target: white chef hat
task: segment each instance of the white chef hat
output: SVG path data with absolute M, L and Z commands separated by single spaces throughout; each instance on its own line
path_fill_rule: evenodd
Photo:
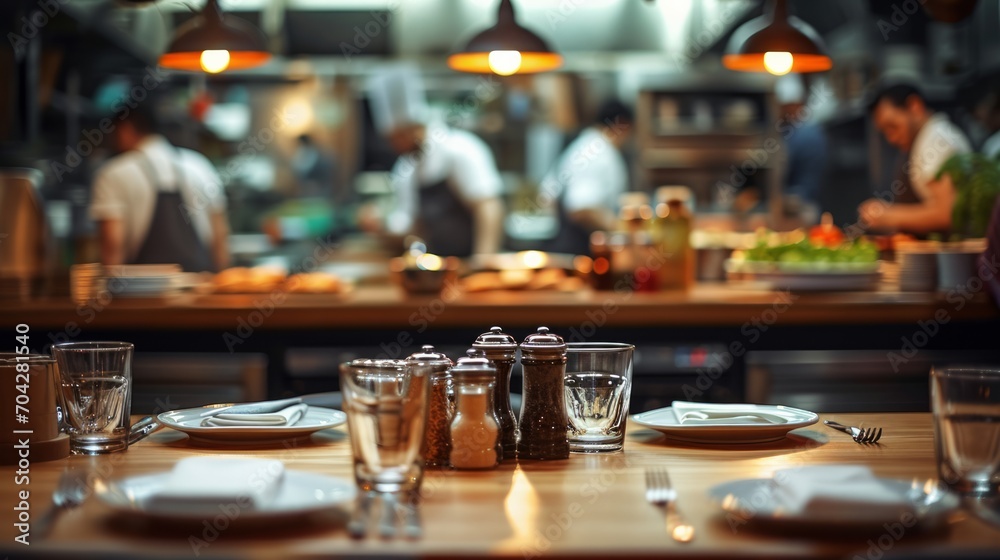
M 376 129 L 383 134 L 401 126 L 426 122 L 428 115 L 428 107 L 420 72 L 414 65 L 398 64 L 378 69 L 368 80 L 367 89 L 369 104 Z
M 775 85 L 775 93 L 776 99 L 779 104 L 802 103 L 806 103 L 806 91 L 801 76 L 789 73 L 778 78 Z

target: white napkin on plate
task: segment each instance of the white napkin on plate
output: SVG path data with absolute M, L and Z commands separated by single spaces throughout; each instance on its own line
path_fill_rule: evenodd
M 791 514 L 841 518 L 863 516 L 867 519 L 899 519 L 905 513 L 914 514 L 914 505 L 906 496 L 884 484 L 864 465 L 818 465 L 779 470 L 774 473 L 774 498 Z
M 679 401 L 673 401 L 671 408 L 675 415 L 679 424 L 686 425 L 700 425 L 761 424 L 784 424 L 789 421 L 785 417 L 775 414 L 760 411 L 755 409 L 756 405 L 748 404 L 716 404 Z
M 201 426 L 224 427 L 244 426 L 259 427 L 293 426 L 302 419 L 308 409 L 308 405 L 300 403 L 288 407 L 277 412 L 249 414 L 245 413 L 221 413 L 205 419 Z
M 279 491 L 284 477 L 284 466 L 281 461 L 269 459 L 213 457 L 202 456 L 182 459 L 176 463 L 161 489 L 149 498 L 145 508 L 150 511 L 187 513 L 204 510 L 208 513 L 219 513 L 221 508 L 257 509 L 273 500 Z

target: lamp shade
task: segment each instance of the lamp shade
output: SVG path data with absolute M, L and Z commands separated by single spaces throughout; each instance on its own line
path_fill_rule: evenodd
M 750 72 L 769 72 L 776 75 L 782 75 L 791 72 L 801 73 L 826 71 L 832 67 L 832 61 L 821 38 L 813 28 L 801 20 L 787 14 L 787 4 L 785 0 L 772 0 L 767 14 L 749 21 L 736 29 L 730 38 L 723 60 L 724 66 L 732 70 Z
M 217 0 L 208 0 L 204 10 L 179 28 L 169 46 L 159 59 L 160 66 L 179 70 L 202 71 L 213 73 L 229 70 L 250 68 L 264 64 L 271 56 L 267 50 L 263 34 L 252 25 L 241 19 L 227 16 L 220 10 Z
M 472 73 L 492 73 L 503 75 L 535 73 L 548 71 L 558 68 L 562 63 L 562 57 L 551 49 L 542 38 L 529 30 L 517 24 L 511 0 L 501 0 L 496 24 L 472 37 L 462 50 L 449 56 L 448 65 L 454 70 Z

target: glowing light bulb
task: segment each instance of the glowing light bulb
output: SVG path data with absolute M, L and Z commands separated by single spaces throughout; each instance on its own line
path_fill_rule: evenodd
M 505 51 L 499 50 L 497 51 L 491 51 L 488 56 L 488 63 L 491 70 L 498 75 L 506 76 L 514 74 L 521 68 L 522 58 L 520 51 Z
M 778 76 L 787 74 L 791 70 L 793 63 L 793 55 L 789 52 L 765 52 L 763 60 L 765 69 L 770 73 Z
M 201 67 L 205 72 L 212 73 L 218 73 L 223 71 L 230 65 L 230 53 L 226 50 L 206 50 L 201 53 L 200 62 Z

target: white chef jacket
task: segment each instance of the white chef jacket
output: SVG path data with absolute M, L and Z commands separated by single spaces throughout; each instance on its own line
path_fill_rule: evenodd
M 147 162 L 156 173 L 156 180 L 164 191 L 173 192 L 179 189 L 186 211 L 199 238 L 210 248 L 212 239 L 210 214 L 225 210 L 226 204 L 223 186 L 215 169 L 204 156 L 191 150 L 175 147 L 160 135 L 151 135 L 141 141 L 137 149 L 112 158 L 99 169 L 94 180 L 89 214 L 93 220 L 120 220 L 124 223 L 126 259 L 130 260 L 135 257 L 148 235 L 157 196 L 156 189 L 147 172 Z M 177 172 L 179 168 L 183 176 L 178 182 Z M 144 157 L 149 157 L 146 163 L 140 160 Z
M 620 195 L 626 192 L 628 181 L 627 167 L 624 158 L 616 147 L 606 139 L 601 130 L 592 127 L 584 130 L 565 150 L 559 160 L 554 171 L 542 183 L 543 194 L 555 198 L 563 194 L 562 203 L 567 213 L 596 208 L 616 209 Z
M 950 121 L 944 113 L 937 113 L 931 117 L 919 131 L 914 141 L 910 154 L 910 167 L 909 172 L 911 184 L 918 197 L 922 200 L 926 200 L 929 194 L 928 183 L 932 182 L 945 161 L 953 155 L 959 153 L 965 153 L 972 150 L 969 142 L 962 131 Z
M 429 124 L 422 152 L 418 154 L 407 154 L 400 157 L 393 167 L 390 178 L 396 198 L 396 204 L 387 221 L 387 229 L 396 234 L 405 234 L 410 232 L 417 218 L 419 189 L 446 180 L 456 196 L 468 206 L 478 201 L 501 196 L 503 191 L 503 183 L 491 151 L 484 141 L 474 134 L 463 130 L 453 129 L 442 124 Z

